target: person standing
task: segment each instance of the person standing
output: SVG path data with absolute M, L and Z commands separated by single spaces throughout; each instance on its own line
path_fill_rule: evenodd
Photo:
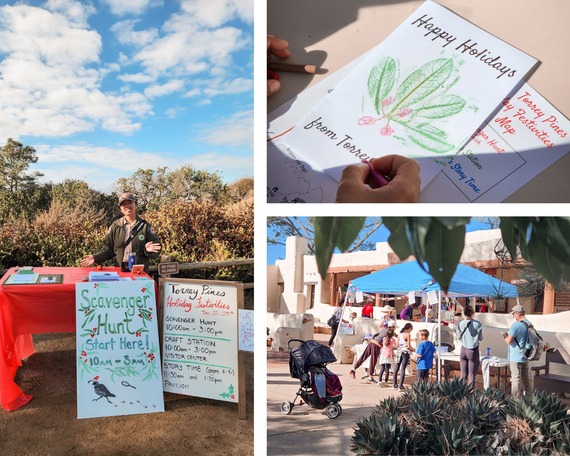
M 96 263 L 100 264 L 113 258 L 115 266 L 119 266 L 124 270 L 128 270 L 128 260 L 131 253 L 135 254 L 135 264 L 143 264 L 145 272 L 148 272 L 149 260 L 158 258 L 161 245 L 157 233 L 148 222 L 137 215 L 136 195 L 130 193 L 123 193 L 119 198 L 119 206 L 123 216 L 112 223 L 104 240 L 104 248 L 94 255 L 87 255 L 80 261 L 81 267 L 88 267 Z
M 383 343 L 384 338 L 390 329 L 393 331 L 396 326 L 395 320 L 384 320 L 381 324 L 379 333 L 375 334 L 361 356 L 361 357 L 356 360 L 351 371 L 349 372 L 349 376 L 354 379 L 356 378 L 356 371 L 364 362 L 370 356 L 368 375 L 368 381 L 371 383 L 376 383 L 373 376 Z
M 343 320 L 342 317 L 344 306 L 340 305 L 335 311 L 331 317 L 328 322 L 331 328 L 331 336 L 328 342 L 328 346 L 331 347 L 337 334 L 341 321 L 346 322 L 346 320 Z
M 428 381 L 429 371 L 433 366 L 433 360 L 435 351 L 435 347 L 432 342 L 428 340 L 429 336 L 429 331 L 425 329 L 419 330 L 419 336 L 420 342 L 416 351 L 418 360 L 417 363 L 417 375 L 418 381 Z
M 473 319 L 474 311 L 473 307 L 467 306 L 463 312 L 465 319 L 459 322 L 456 329 L 457 333 L 457 339 L 461 342 L 462 346 L 460 352 L 460 362 L 461 376 L 468 384 L 474 390 L 476 376 L 479 368 L 480 360 L 479 345 L 483 338 L 483 324 L 477 320 Z
M 397 361 L 397 364 L 394 370 L 394 377 L 393 388 L 399 391 L 404 390 L 404 382 L 406 369 L 410 359 L 410 353 L 414 350 L 411 344 L 411 332 L 414 326 L 410 323 L 406 323 L 401 330 L 398 339 L 399 344 L 398 345 L 396 357 Z M 400 380 L 398 385 L 397 379 L 399 370 L 401 369 Z
M 510 362 L 511 384 L 511 393 L 513 397 L 518 398 L 524 393 L 531 394 L 531 388 L 529 366 L 528 360 L 524 358 L 522 350 L 523 350 L 527 339 L 528 327 L 527 325 L 531 325 L 530 321 L 526 319 L 524 306 L 517 305 L 513 307 L 510 313 L 515 320 L 512 324 L 507 334 L 503 333 L 504 339 L 508 346 L 508 358 Z

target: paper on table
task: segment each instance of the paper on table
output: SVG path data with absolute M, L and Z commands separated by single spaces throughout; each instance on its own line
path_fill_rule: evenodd
M 456 156 L 449 160 L 443 169 L 421 194 L 420 202 L 472 202 L 491 203 L 503 200 L 568 152 L 570 148 L 570 122 L 528 84 L 524 84 L 515 94 L 503 100 L 502 109 L 487 123 L 474 133 L 470 142 Z
M 284 142 L 291 150 L 304 156 L 314 165 L 338 181 L 345 166 L 365 159 L 395 153 L 415 158 L 420 162 L 422 187 L 428 184 L 443 167 L 445 156 L 453 155 L 466 143 L 473 131 L 491 115 L 498 104 L 536 63 L 535 59 L 496 38 L 435 3 L 428 0 L 377 47 L 371 51 L 337 87 L 286 136 Z

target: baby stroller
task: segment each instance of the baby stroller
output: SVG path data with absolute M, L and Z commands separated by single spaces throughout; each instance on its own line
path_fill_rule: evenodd
M 300 379 L 300 387 L 293 401 L 284 401 L 281 405 L 281 412 L 287 415 L 290 414 L 298 397 L 301 396 L 300 406 L 304 402 L 312 408 L 323 409 L 330 419 L 334 419 L 341 415 L 343 409 L 339 403 L 342 399 L 342 385 L 337 375 L 327 369 L 326 365 L 337 360 L 330 348 L 313 340 L 304 341 L 299 339 L 290 339 L 288 345 L 290 354 L 289 365 L 291 377 Z

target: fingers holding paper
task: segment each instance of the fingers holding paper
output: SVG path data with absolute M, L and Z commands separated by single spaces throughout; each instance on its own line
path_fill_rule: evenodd
M 417 202 L 420 191 L 419 164 L 414 160 L 398 155 L 389 155 L 371 160 L 371 165 L 376 172 L 389 178 L 389 182 L 382 187 L 378 187 L 367 164 L 350 165 L 343 170 L 337 193 L 337 202 L 346 203 L 396 203 Z

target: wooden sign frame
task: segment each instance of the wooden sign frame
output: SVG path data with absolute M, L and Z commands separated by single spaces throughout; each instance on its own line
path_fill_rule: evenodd
M 238 324 L 238 311 L 244 307 L 244 285 L 240 282 L 174 278 L 159 278 L 159 297 L 158 301 L 159 315 L 159 328 L 162 333 L 161 338 L 162 342 L 163 378 L 164 383 L 168 380 L 167 375 L 171 375 L 167 367 L 176 363 L 168 363 L 167 356 L 173 349 L 175 340 L 170 346 L 171 350 L 165 353 L 166 342 L 165 337 L 165 318 L 172 309 L 178 308 L 182 305 L 187 305 L 184 311 L 190 322 L 192 315 L 196 316 L 201 312 L 206 312 L 205 310 L 199 311 L 195 300 L 207 292 L 211 293 L 211 305 L 215 306 L 216 293 L 225 287 L 235 288 L 235 330 L 236 338 L 235 343 L 237 390 L 237 401 L 235 397 L 229 402 L 237 402 L 238 408 L 238 418 L 246 420 L 246 406 L 245 373 L 240 367 L 245 364 L 245 353 L 238 350 L 238 339 L 239 335 Z M 179 347 L 184 347 L 185 342 L 190 344 L 198 336 L 189 334 L 185 337 L 182 325 L 178 325 L 176 334 L 180 334 Z M 175 295 L 184 297 L 183 304 L 164 301 L 175 290 L 179 294 Z M 207 312 L 207 318 L 213 321 L 217 318 L 225 318 L 229 316 L 221 313 Z M 187 392 L 175 391 L 179 393 L 192 396 L 207 397 Z M 186 365 L 201 364 L 193 361 L 183 361 Z M 183 353 L 178 355 L 183 359 L 187 355 Z M 172 284 L 172 290 L 164 289 Z M 231 346 L 233 353 L 233 342 Z M 216 398 L 208 397 L 215 400 Z M 222 398 L 218 400 L 226 400 Z

